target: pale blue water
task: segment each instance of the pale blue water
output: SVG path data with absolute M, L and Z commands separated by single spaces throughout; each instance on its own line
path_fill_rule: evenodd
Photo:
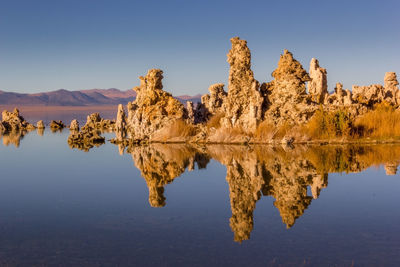
M 22 139 L 18 148 L 11 144 L 7 146 L 0 144 L 0 266 L 400 266 L 400 179 L 399 174 L 388 176 L 382 166 L 370 167 L 359 173 L 329 173 L 327 180 L 327 185 L 321 189 L 319 197 L 313 200 L 289 229 L 282 221 L 280 211 L 274 205 L 275 198 L 267 194 L 259 197 L 253 213 L 254 223 L 248 239 L 238 240 L 230 224 L 232 213 L 230 188 L 239 195 L 248 189 L 234 182 L 241 177 L 235 176 L 227 180 L 227 167 L 211 155 L 205 168 L 184 172 L 164 187 L 165 206 L 156 208 L 150 206 L 149 189 L 138 167 L 139 151 L 120 155 L 117 146 L 107 143 L 86 153 L 69 147 L 67 143 L 68 131 L 55 134 L 46 131 L 43 137 L 31 132 Z M 240 226 L 248 229 L 246 220 L 251 217 L 251 204 L 239 201 L 235 205 Z M 169 170 L 171 162 L 180 162 L 177 150 L 172 146 L 170 156 L 159 157 L 155 154 L 149 157 L 156 166 L 162 158 L 164 164 L 162 170 Z M 255 166 L 242 163 L 251 158 L 253 154 L 245 152 L 242 161 L 237 157 L 228 167 L 240 171 L 236 164 L 247 167 L 240 175 L 248 172 L 257 173 Z M 278 168 L 290 170 L 292 165 L 298 158 L 290 158 L 295 153 L 288 150 L 285 155 L 290 159 Z M 282 181 L 296 181 L 296 177 L 281 177 Z M 265 169 L 259 176 L 269 179 Z M 221 157 L 228 156 L 228 150 L 222 150 Z M 311 188 L 307 185 L 307 195 L 311 199 Z M 168 148 L 163 147 L 163 155 L 167 155 Z M 188 162 L 185 158 L 183 166 L 187 168 Z M 295 175 L 302 175 L 296 170 Z

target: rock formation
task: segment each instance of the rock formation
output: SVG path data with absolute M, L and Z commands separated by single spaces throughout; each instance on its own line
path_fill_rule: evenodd
M 396 73 L 394 72 L 386 72 L 384 78 L 385 99 L 388 102 L 399 105 L 400 103 L 400 94 L 398 86 L 399 84 Z
M 209 86 L 210 93 L 202 96 L 200 103 L 187 102 L 186 107 L 168 93 L 163 90 L 162 82 L 163 72 L 158 69 L 150 69 L 145 77 L 140 77 L 140 86 L 133 88 L 137 93 L 137 99 L 127 106 L 128 116 L 126 120 L 126 133 L 119 131 L 118 136 L 114 141 L 120 144 L 130 144 L 144 142 L 240 143 L 253 143 L 258 142 L 275 143 L 279 140 L 286 143 L 309 141 L 311 137 L 296 130 L 301 130 L 303 125 L 310 121 L 318 109 L 322 109 L 328 113 L 342 111 L 346 112 L 353 121 L 373 108 L 375 104 L 385 101 L 395 106 L 400 105 L 400 93 L 396 74 L 392 71 L 385 74 L 384 85 L 353 86 L 352 91 L 343 88 L 342 83 L 337 83 L 333 94 L 328 93 L 326 69 L 320 67 L 317 59 L 311 58 L 309 74 L 288 50 L 284 50 L 278 62 L 278 66 L 272 73 L 273 80 L 261 84 L 255 79 L 251 66 L 251 54 L 246 41 L 235 37 L 230 40 L 232 46 L 227 56 L 227 60 L 230 66 L 228 85 L 228 92 L 224 92 L 224 85 L 220 83 Z M 276 132 L 281 129 L 291 129 L 283 130 L 284 134 L 268 134 L 269 127 Z M 99 118 L 93 117 L 91 122 Z M 308 81 L 308 93 L 306 87 Z
M 104 119 L 100 117 L 99 113 L 93 113 L 89 115 L 88 114 L 86 123 L 79 132 L 79 124 L 77 120 L 71 121 L 70 128 L 71 132 L 68 138 L 68 143 L 71 149 L 76 148 L 83 151 L 88 152 L 91 148 L 100 146 L 105 143 L 105 138 L 100 135 L 103 131 L 111 130 L 114 125 L 114 121 Z
M 309 120 L 317 108 L 317 106 L 310 102 L 306 90 L 306 82 L 311 80 L 309 76 L 302 66 L 293 56 L 288 50 L 284 50 L 283 54 L 280 58 L 277 69 L 272 74 L 274 80 L 268 83 L 264 83 L 261 87 L 264 97 L 268 99 L 268 106 L 265 118 L 267 120 L 274 124 L 281 125 L 285 123 L 290 124 L 298 124 L 303 123 Z
M 385 98 L 385 91 L 383 86 L 378 84 L 373 84 L 375 85 L 365 86 L 361 86 L 353 85 L 352 88 L 352 100 L 357 103 L 363 104 L 369 106 L 371 106 L 376 103 L 382 102 Z
M 334 90 L 334 93 L 328 96 L 325 103 L 329 105 L 340 106 L 344 106 L 351 105 L 352 103 L 352 95 L 351 91 L 347 89 L 345 90 L 343 90 L 343 85 L 340 83 L 336 83 L 336 86 Z
M 79 122 L 75 119 L 71 121 L 69 129 L 71 130 L 69 131 L 79 131 L 80 127 L 79 126 Z
M 327 73 L 326 69 L 320 67 L 319 64 L 318 60 L 314 58 L 313 57 L 310 63 L 309 75 L 311 80 L 309 81 L 308 88 L 309 94 L 312 96 L 312 100 L 320 104 L 324 103 L 325 97 L 326 97 L 328 93 L 327 86 Z
M 116 137 L 118 141 L 122 141 L 125 137 L 126 138 L 127 133 L 126 130 L 126 115 L 124 110 L 123 105 L 120 104 L 118 107 L 117 118 L 116 117 L 115 129 Z
M 45 127 L 44 122 L 41 120 L 39 120 L 36 125 L 36 128 L 39 129 L 44 129 Z
M 214 114 L 220 112 L 224 112 L 221 109 L 225 100 L 227 96 L 227 94 L 224 89 L 224 84 L 220 83 L 216 84 L 214 84 L 210 86 L 208 90 L 209 90 L 210 94 L 206 94 L 202 96 L 201 101 L 209 113 L 210 114 Z
M 3 125 L 0 127 L 3 133 L 21 131 L 33 130 L 37 127 L 29 123 L 20 115 L 19 111 L 16 107 L 13 112 L 9 112 L 5 109 L 2 113 L 2 120 L 0 124 Z
M 93 130 L 112 130 L 113 127 L 115 122 L 110 120 L 101 118 L 100 114 L 98 113 L 93 113 L 89 115 L 88 114 L 86 124 L 81 128 L 84 130 L 90 131 Z
M 153 134 L 161 129 L 170 126 L 175 120 L 185 120 L 187 117 L 187 112 L 183 105 L 170 94 L 162 90 L 163 88 L 162 82 L 163 72 L 158 69 L 150 69 L 145 77 L 139 77 L 140 81 L 141 81 L 140 86 L 134 88 L 137 94 L 136 100 L 128 104 L 128 118 L 127 123 L 131 137 L 134 139 L 152 139 Z
M 56 131 L 60 131 L 67 126 L 60 120 L 58 121 L 52 120 L 50 123 L 50 127 L 51 131 L 56 132 Z
M 264 100 L 259 90 L 259 82 L 254 79 L 254 75 L 251 69 L 251 56 L 249 48 L 247 46 L 247 42 L 236 37 L 231 39 L 232 47 L 227 56 L 230 67 L 228 86 L 228 93 L 226 97 L 224 97 L 222 91 L 218 96 L 218 98 L 225 98 L 223 105 L 224 117 L 222 121 L 223 126 L 229 128 L 238 126 L 250 132 L 255 130 L 258 124 L 262 120 L 263 110 L 263 106 Z M 221 90 L 221 86 L 218 87 L 218 90 Z

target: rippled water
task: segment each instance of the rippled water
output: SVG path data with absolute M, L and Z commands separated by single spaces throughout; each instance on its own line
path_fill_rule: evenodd
M 68 131 L 53 133 L 46 130 L 42 135 L 32 132 L 23 136 L 3 136 L 0 148 L 0 265 L 19 266 L 160 266 L 400 266 L 400 177 L 396 173 L 400 158 L 400 146 L 385 145 L 344 147 L 338 146 L 309 147 L 229 146 L 216 145 L 208 146 L 170 145 L 160 144 L 123 149 L 108 143 L 85 152 L 69 148 L 67 141 Z M 106 133 L 108 139 L 114 136 Z

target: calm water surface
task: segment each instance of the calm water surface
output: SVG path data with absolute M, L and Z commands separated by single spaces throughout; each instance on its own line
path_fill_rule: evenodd
M 183 145 L 154 145 L 123 150 L 109 143 L 86 152 L 69 148 L 67 143 L 68 131 L 52 133 L 46 129 L 42 136 L 33 131 L 20 139 L 16 137 L 3 137 L 0 147 L 0 266 L 245 266 L 400 266 L 400 176 L 395 174 L 400 158 L 400 146 L 336 147 L 276 147 L 213 146 L 199 147 Z M 107 139 L 112 138 L 113 134 L 106 134 Z

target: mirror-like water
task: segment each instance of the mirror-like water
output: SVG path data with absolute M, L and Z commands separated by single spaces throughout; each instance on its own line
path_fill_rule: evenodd
M 139 265 L 144 266 L 205 266 L 247 265 L 252 266 L 400 266 L 400 214 L 398 210 L 400 199 L 400 178 L 396 173 L 400 158 L 400 145 L 294 147 L 244 146 L 226 146 L 222 145 L 194 146 L 179 144 L 157 144 L 123 149 L 108 143 L 85 152 L 69 148 L 67 141 L 68 131 L 53 133 L 47 130 L 42 132 L 2 137 L 0 148 L 0 265 L 113 266 Z M 106 134 L 109 140 L 113 134 Z

